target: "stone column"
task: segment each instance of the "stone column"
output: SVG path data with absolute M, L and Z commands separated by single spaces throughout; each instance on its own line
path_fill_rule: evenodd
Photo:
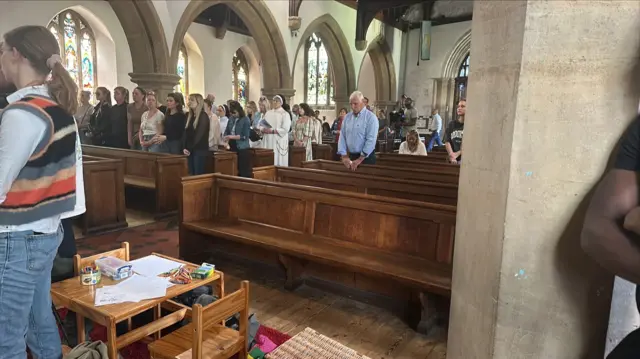
M 640 36 L 640 1 L 496 1 L 474 1 L 471 59 L 463 160 L 460 179 L 450 322 L 446 359 L 603 359 L 613 279 L 581 251 L 579 240 L 584 214 L 593 189 L 603 172 L 621 134 L 637 112 L 640 93 L 637 83 Z
M 159 103 L 164 103 L 164 100 L 169 93 L 174 92 L 174 88 L 180 82 L 180 77 L 175 74 L 153 73 L 130 73 L 131 81 L 148 91 L 152 91 L 156 92 Z M 206 94 L 202 95 L 206 97 Z

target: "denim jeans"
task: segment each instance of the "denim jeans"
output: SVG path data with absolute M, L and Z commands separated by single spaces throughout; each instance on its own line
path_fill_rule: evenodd
M 52 310 L 52 302 L 50 292 L 53 261 L 63 237 L 63 230 L 61 225 L 56 233 L 44 234 L 28 231 L 0 233 L 0 358 L 26 358 L 26 345 L 30 349 L 33 357 L 41 359 L 58 359 L 62 357 L 59 333 Z
M 209 151 L 201 150 L 193 150 L 188 157 L 188 165 L 189 175 L 199 175 L 207 173 L 207 161 L 210 161 L 210 157 L 213 155 Z
M 444 146 L 440 138 L 440 136 L 438 132 L 434 131 L 429 142 L 427 147 L 427 151 L 430 152 L 431 151 L 433 147 L 434 141 L 437 141 L 439 147 L 440 146 Z

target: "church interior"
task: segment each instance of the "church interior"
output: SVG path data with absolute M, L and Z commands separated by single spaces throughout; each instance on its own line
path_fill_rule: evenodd
M 78 254 L 73 263 L 74 277 L 52 284 L 52 300 L 68 348 L 87 340 L 107 343 L 109 358 L 139 359 L 154 358 L 288 358 L 457 359 L 604 358 L 640 321 L 635 305 L 635 285 L 607 272 L 581 250 L 580 237 L 589 199 L 611 163 L 618 141 L 639 108 L 640 3 L 614 0 L 608 2 L 441 0 L 36 0 L 2 2 L 1 33 L 26 24 L 46 26 L 60 43 L 62 62 L 87 97 L 90 111 L 125 88 L 127 106 L 136 106 L 136 88 L 154 96 L 158 107 L 180 93 L 186 110 L 195 93 L 215 112 L 237 102 L 251 115 L 277 100 L 291 109 L 292 133 L 297 133 L 298 104 L 308 104 L 322 133 L 303 136 L 309 147 L 298 146 L 297 134 L 289 134 L 289 148 L 248 148 L 246 157 L 225 147 L 207 154 L 205 172 L 192 172 L 188 153 L 170 154 L 97 143 L 98 136 L 81 138 L 86 213 L 71 220 Z M 138 263 L 150 258 L 198 267 L 207 263 L 216 267 L 208 276 L 169 286 L 160 298 L 97 306 L 98 283 L 89 293 L 77 278 L 89 262 L 107 256 Z M 368 109 L 380 122 L 373 164 L 346 171 L 338 154 L 341 119 L 350 111 L 361 92 Z M 423 158 L 396 153 L 410 134 L 394 118 L 410 113 L 418 140 L 429 147 Z M 451 158 L 449 142 L 463 118 L 467 125 L 462 150 Z M 212 304 L 200 306 L 200 293 L 215 299 Z M 439 130 L 444 144 L 431 146 Z M 147 141 L 141 132 L 128 141 Z M 244 163 L 250 163 L 250 175 L 244 176 Z

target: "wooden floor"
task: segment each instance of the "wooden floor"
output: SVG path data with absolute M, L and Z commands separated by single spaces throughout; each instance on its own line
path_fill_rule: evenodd
M 307 327 L 311 328 L 373 359 L 439 359 L 446 357 L 446 333 L 444 329 L 437 330 L 428 336 L 418 334 L 406 325 L 397 315 L 374 306 L 305 286 L 293 292 L 284 290 L 284 276 L 274 272 L 261 270 L 255 267 L 251 268 L 240 263 L 215 263 L 219 269 L 225 273 L 225 287 L 227 294 L 238 289 L 240 281 L 245 279 L 251 281 L 251 312 L 256 314 L 260 323 L 293 336 Z M 154 252 L 177 256 L 178 230 L 172 225 L 168 226 L 164 223 L 153 223 L 119 232 L 106 234 L 101 236 L 81 238 L 78 242 L 78 250 L 83 255 L 100 252 L 118 247 L 120 241 L 129 241 L 132 246 L 132 257 L 136 258 Z

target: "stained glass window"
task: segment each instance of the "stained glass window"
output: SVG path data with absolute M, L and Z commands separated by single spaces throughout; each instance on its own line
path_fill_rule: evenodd
M 48 26 L 49 29 L 59 43 L 61 56 L 65 67 L 72 78 L 76 81 L 79 91 L 90 91 L 92 100 L 97 86 L 96 61 L 96 48 L 95 39 L 92 30 L 81 16 L 72 10 L 67 10 L 55 16 Z
M 244 107 L 246 106 L 249 88 L 249 77 L 248 64 L 245 55 L 241 50 L 237 50 L 232 61 L 232 84 L 233 98 L 237 101 Z
M 305 102 L 312 106 L 330 106 L 334 105 L 334 88 L 332 70 L 327 51 L 322 41 L 316 34 L 312 34 L 312 36 L 307 40 L 305 50 L 306 69 L 305 86 Z
M 178 57 L 177 72 L 178 76 L 180 76 L 180 81 L 175 90 L 183 94 L 187 95 L 188 85 L 188 54 L 185 45 L 183 44 L 180 49 Z
M 458 76 L 455 80 L 455 89 L 452 107 L 452 118 L 457 118 L 456 108 L 458 103 L 460 99 L 465 99 L 466 97 L 467 85 L 469 72 L 470 56 L 468 53 L 467 55 L 461 63 L 459 69 Z
M 460 66 L 459 71 L 458 77 L 468 77 L 469 72 L 470 56 L 468 53 L 467 55 L 463 61 Z

